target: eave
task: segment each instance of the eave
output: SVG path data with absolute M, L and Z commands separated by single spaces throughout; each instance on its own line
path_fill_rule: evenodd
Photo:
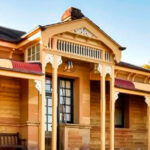
M 41 80 L 41 79 L 44 74 L 42 73 L 30 73 L 23 71 L 19 71 L 7 68 L 4 68 L 0 67 L 0 75 L 3 76 L 11 77 L 24 79 L 28 79 Z

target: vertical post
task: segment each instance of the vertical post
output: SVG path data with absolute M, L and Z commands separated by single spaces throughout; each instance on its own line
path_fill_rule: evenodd
M 114 137 L 115 123 L 114 124 L 115 120 L 114 118 L 115 112 L 115 107 L 114 92 L 114 77 L 112 77 L 110 81 L 110 150 L 114 150 Z
M 104 66 L 103 66 L 100 64 L 99 63 L 97 69 L 100 74 L 101 78 L 100 83 L 100 94 L 101 92 L 100 96 L 101 94 L 100 99 L 100 135 L 101 147 L 100 145 L 101 150 L 105 150 L 105 140 L 106 138 L 105 133 L 106 135 L 105 130 L 105 122 L 106 118 L 105 120 L 106 110 L 106 97 L 105 93 L 106 95 L 105 90 L 105 78 L 106 74 L 105 73 Z
M 148 130 L 148 150 L 150 150 L 150 96 L 146 96 L 145 99 L 145 101 L 147 105 L 147 118 L 148 124 L 147 122 Z
M 41 109 L 41 116 L 40 131 L 40 139 L 39 137 L 40 141 L 40 150 L 45 150 L 45 101 L 46 103 L 45 98 L 45 75 L 42 80 L 42 98 L 40 103 Z
M 45 76 L 44 76 L 40 79 L 42 80 L 34 80 L 36 89 L 39 91 L 39 105 L 38 103 L 39 107 L 39 123 L 40 121 L 39 130 L 39 139 L 38 137 L 39 141 L 39 150 L 44 150 L 45 148 Z
M 57 74 L 58 74 L 57 70 L 58 72 L 58 67 L 62 62 L 61 57 L 56 55 L 53 55 L 53 61 L 52 68 L 53 66 L 52 77 L 52 150 L 57 150 L 57 96 L 58 98 L 57 91 L 57 84 L 58 86 L 57 81 L 58 83 L 57 79 L 58 80 Z
M 116 101 L 119 97 L 119 92 L 114 92 L 114 78 L 112 78 L 110 88 L 111 88 L 110 91 L 110 150 L 114 150 L 115 148 L 115 142 L 114 144 L 115 140 L 114 141 L 115 138 L 115 103 Z
M 58 67 L 56 66 L 58 66 L 57 62 L 57 58 L 58 57 L 54 56 L 54 65 L 52 75 L 52 150 L 56 150 L 57 148 L 57 71 Z
M 101 131 L 101 136 L 100 134 L 101 140 L 101 150 L 105 150 L 105 138 L 106 140 L 105 135 L 105 122 L 106 108 L 106 98 L 104 97 L 106 97 L 105 93 L 106 95 L 105 90 L 105 76 L 103 75 L 101 75 L 101 92 L 100 107 L 100 113 L 101 125 L 100 123 Z
M 57 150 L 57 95 L 58 97 L 57 92 L 57 85 L 58 75 L 57 77 L 58 72 L 58 68 L 59 66 L 62 62 L 61 56 L 54 55 L 48 54 L 45 57 L 45 68 L 47 64 L 50 63 L 51 63 L 52 67 L 52 143 L 51 147 L 52 145 L 52 150 Z

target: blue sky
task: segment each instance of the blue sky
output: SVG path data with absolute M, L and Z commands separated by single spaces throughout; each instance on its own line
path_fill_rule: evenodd
M 65 10 L 71 6 L 77 7 L 77 8 L 81 9 L 83 13 L 93 21 L 108 34 L 115 40 L 123 46 L 127 47 L 127 50 L 123 52 L 122 60 L 128 62 L 138 65 L 142 65 L 146 63 L 150 60 L 150 0 L 1 0 L 0 7 L 0 26 L 5 26 L 21 30 L 28 31 L 38 25 L 42 25 L 54 23 L 59 21 L 62 14 Z

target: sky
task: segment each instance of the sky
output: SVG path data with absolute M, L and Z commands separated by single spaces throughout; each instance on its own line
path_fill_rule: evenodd
M 11 28 L 22 30 L 27 32 L 29 31 L 38 25 L 44 25 L 59 22 L 62 14 L 66 9 L 72 6 L 81 9 L 85 16 L 91 19 L 95 23 L 116 41 L 122 46 L 127 47 L 127 48 L 122 54 L 122 61 L 128 62 L 137 65 L 142 66 L 150 61 L 150 0 L 0 0 L 0 26 L 5 26 Z

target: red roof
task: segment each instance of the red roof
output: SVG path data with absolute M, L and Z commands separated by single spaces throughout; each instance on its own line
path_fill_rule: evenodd
M 119 88 L 122 88 L 126 89 L 135 90 L 136 89 L 134 83 L 130 81 L 119 79 L 115 79 L 115 86 Z
M 22 62 L 16 61 L 12 61 L 13 69 L 13 70 L 22 72 L 33 73 L 42 73 L 42 70 L 40 64 L 34 64 Z

